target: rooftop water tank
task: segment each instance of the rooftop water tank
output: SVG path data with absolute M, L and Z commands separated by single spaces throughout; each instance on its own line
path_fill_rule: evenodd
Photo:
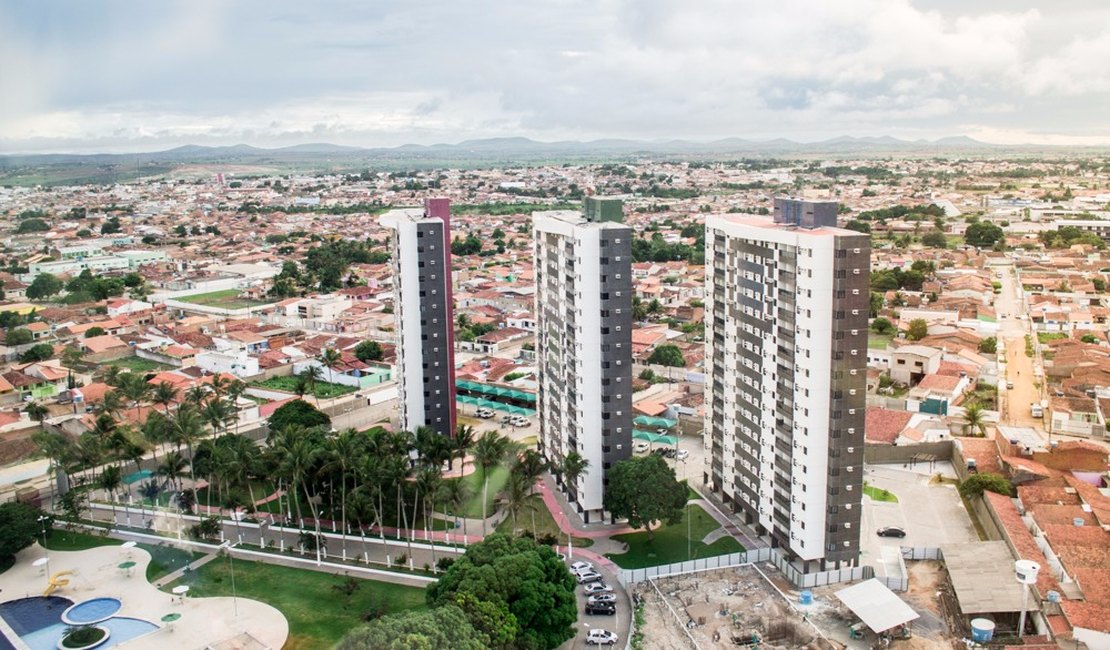
M 990 642 L 992 640 L 995 627 L 995 623 L 990 620 L 982 618 L 971 619 L 971 634 L 973 642 L 982 643 Z

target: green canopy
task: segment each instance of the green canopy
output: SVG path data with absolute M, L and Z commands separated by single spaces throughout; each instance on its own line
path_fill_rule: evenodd
M 521 401 L 536 402 L 536 394 L 504 387 L 500 387 L 463 380 L 456 381 L 456 387 L 461 390 L 499 397 L 505 397 Z
M 677 446 L 677 437 L 652 433 L 634 429 L 633 434 L 633 439 L 644 440 L 653 443 L 661 443 L 672 446 Z
M 675 427 L 678 421 L 665 418 L 642 415 L 635 418 L 633 422 L 637 425 L 654 427 L 669 428 Z

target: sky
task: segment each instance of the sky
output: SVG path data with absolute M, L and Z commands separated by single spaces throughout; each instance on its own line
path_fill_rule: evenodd
M 188 144 L 217 145 L 243 143 L 266 147 L 318 142 L 372 147 L 453 142 L 485 137 L 522 136 L 540 140 L 786 138 L 806 142 L 846 135 L 933 139 L 961 135 L 997 143 L 1106 144 L 1110 136 L 1110 2 L 1095 0 L 529 0 L 176 1 L 172 0 L 0 0 L 0 153 L 153 151 Z

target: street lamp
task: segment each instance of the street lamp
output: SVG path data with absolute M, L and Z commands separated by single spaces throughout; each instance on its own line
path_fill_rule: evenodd
M 233 607 L 234 615 L 237 619 L 237 598 L 235 582 L 235 577 L 233 559 L 231 550 L 236 545 L 232 543 L 230 539 L 220 544 L 219 548 L 227 550 L 230 571 L 232 591 L 233 593 Z
M 44 557 L 48 557 L 46 542 L 46 522 L 50 521 L 50 517 L 46 515 L 41 515 L 36 519 L 40 524 L 42 539 L 42 545 L 44 552 Z

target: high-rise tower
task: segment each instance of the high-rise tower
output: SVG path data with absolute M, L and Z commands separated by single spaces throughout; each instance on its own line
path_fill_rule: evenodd
M 574 483 L 564 486 L 586 522 L 599 520 L 603 517 L 603 496 L 608 470 L 617 462 L 632 456 L 632 330 L 631 229 L 622 223 L 623 211 L 620 200 L 587 197 L 583 211 L 549 211 L 533 213 L 535 255 L 537 355 L 539 374 L 538 416 L 540 424 L 539 447 L 545 458 L 558 465 L 574 450 L 589 462 L 588 468 Z
M 706 224 L 706 368 L 705 481 L 764 536 L 810 570 L 814 561 L 824 568 L 858 562 L 862 489 L 870 255 L 869 236 L 836 227 L 837 203 L 776 199 L 773 218 L 744 215 L 712 216 Z
M 454 373 L 454 342 L 451 264 L 450 203 L 448 199 L 426 199 L 423 209 L 398 209 L 385 213 L 378 222 L 393 231 L 394 311 L 398 332 L 397 365 L 400 377 L 401 428 L 412 431 L 421 426 L 431 427 L 443 435 L 454 436 L 456 416 Z

